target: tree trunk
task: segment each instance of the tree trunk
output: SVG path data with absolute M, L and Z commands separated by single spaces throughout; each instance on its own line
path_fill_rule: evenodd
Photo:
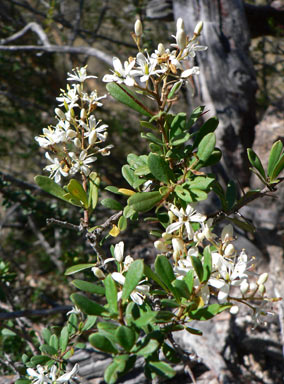
M 246 148 L 252 146 L 256 121 L 255 112 L 255 94 L 257 87 L 253 65 L 249 56 L 249 49 L 250 39 L 243 2 L 239 0 L 173 0 L 173 7 L 175 18 L 183 17 L 187 34 L 192 35 L 195 26 L 200 19 L 205 23 L 200 40 L 200 44 L 208 46 L 208 51 L 198 53 L 196 58 L 201 70 L 201 76 L 197 79 L 198 99 L 194 97 L 192 101 L 194 104 L 203 103 L 209 111 L 208 115 L 217 115 L 220 121 L 217 131 L 217 144 L 223 151 L 223 166 L 228 177 L 237 181 L 243 186 L 248 185 L 249 180 L 248 165 L 246 153 Z

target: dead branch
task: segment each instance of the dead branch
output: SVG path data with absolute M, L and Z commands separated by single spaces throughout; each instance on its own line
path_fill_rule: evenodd
M 32 30 L 38 37 L 44 46 L 49 46 L 51 45 L 46 34 L 42 28 L 38 23 L 34 22 L 30 22 L 22 29 L 11 36 L 5 39 L 0 39 L 0 44 L 5 44 L 9 43 L 18 39 L 24 35 L 30 30 Z
M 9 312 L 1 312 L 0 315 L 0 320 L 6 320 L 19 318 L 26 317 L 30 318 L 31 317 L 43 317 L 52 315 L 60 313 L 64 313 L 70 311 L 72 308 L 72 306 L 66 306 L 59 306 L 47 309 L 26 310 L 17 311 Z

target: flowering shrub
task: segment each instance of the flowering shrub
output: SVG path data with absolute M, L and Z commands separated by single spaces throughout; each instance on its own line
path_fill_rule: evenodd
M 142 26 L 139 20 L 135 23 L 134 39 L 138 48 L 137 56 L 122 63 L 119 58 L 113 58 L 113 70 L 102 78 L 110 95 L 147 118 L 141 122 L 142 137 L 149 142 L 149 153 L 143 155 L 127 154 L 127 164 L 122 167 L 122 174 L 129 185 L 129 189 L 109 186 L 105 189 L 125 199 L 125 206 L 115 199 L 102 199 L 100 203 L 117 212 L 104 222 L 90 228 L 90 218 L 99 201 L 100 174 L 95 167 L 97 156 L 110 156 L 112 145 L 106 145 L 109 127 L 97 119 L 97 108 L 102 106 L 102 97 L 95 90 L 89 94 L 85 91 L 85 84 L 91 76 L 87 75 L 86 67 L 76 68 L 67 80 L 71 82 L 58 98 L 59 108 L 55 109 L 57 124 L 43 129 L 43 134 L 35 138 L 46 151 L 46 158 L 51 163 L 44 168 L 50 176 L 38 176 L 34 179 L 42 189 L 82 210 L 82 221 L 77 226 L 55 220 L 56 224 L 75 229 L 88 239 L 94 250 L 94 263 L 75 265 L 66 270 L 66 276 L 92 269 L 93 277 L 91 281 L 76 279 L 72 284 L 84 293 L 74 293 L 70 296 L 75 308 L 69 312 L 66 325 L 59 331 L 43 330 L 40 354 L 26 359 L 27 376 L 16 383 L 71 383 L 79 370 L 76 364 L 70 373 L 65 371 L 66 363 L 73 354 L 81 334 L 88 333 L 90 344 L 96 349 L 112 355 L 113 361 L 106 369 L 104 377 L 107 383 L 115 383 L 117 379 L 133 368 L 137 357 L 144 357 L 145 374 L 150 380 L 161 374 L 170 378 L 176 375 L 171 363 L 176 364 L 184 359 L 173 341 L 173 333 L 182 329 L 197 336 L 203 334 L 189 325 L 192 320 L 207 321 L 226 309 L 236 315 L 240 305 L 247 305 L 251 310 L 257 324 L 267 312 L 266 304 L 277 299 L 267 297 L 265 286 L 269 274 L 264 273 L 259 276 L 254 271 L 253 258 L 243 249 L 240 253 L 235 249 L 233 224 L 247 230 L 253 229 L 243 218 L 234 216 L 240 208 L 255 199 L 275 190 L 281 180 L 277 177 L 284 167 L 283 144 L 279 141 L 272 146 L 267 171 L 265 171 L 258 156 L 249 148 L 248 155 L 252 168 L 264 184 L 263 190 L 247 191 L 239 200 L 233 181 L 223 188 L 214 174 L 208 172 L 209 167 L 221 161 L 222 151 L 216 147 L 215 131 L 218 125 L 217 118 L 210 118 L 196 131 L 194 123 L 204 115 L 204 106 L 196 108 L 189 117 L 186 113 L 173 114 L 171 110 L 181 87 L 199 73 L 199 67 L 186 68 L 189 58 L 208 48 L 198 44 L 197 40 L 202 30 L 202 22 L 196 26 L 192 39 L 185 34 L 183 20 L 179 19 L 174 43 L 170 49 L 159 44 L 157 50 L 151 54 L 141 48 Z M 110 247 L 111 258 L 105 252 L 101 244 L 106 234 L 116 237 L 143 213 L 152 211 L 148 219 L 159 223 L 159 229 L 151 232 L 157 239 L 154 243 L 157 255 L 153 266 L 148 265 L 141 259 L 134 260 L 125 250 L 125 244 L 121 241 Z M 206 200 L 209 193 L 216 193 L 222 209 L 209 217 L 198 211 L 198 202 Z M 215 225 L 226 220 L 220 235 L 216 232 Z M 160 351 L 165 357 L 165 361 L 159 361 Z

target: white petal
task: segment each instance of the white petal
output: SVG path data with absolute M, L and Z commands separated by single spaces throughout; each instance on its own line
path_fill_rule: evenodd
M 114 280 L 119 283 L 119 284 L 124 285 L 125 281 L 125 276 L 121 275 L 123 274 L 117 272 L 113 272 L 111 275 Z

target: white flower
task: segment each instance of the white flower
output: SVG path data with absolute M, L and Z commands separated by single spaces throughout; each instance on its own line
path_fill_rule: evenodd
M 206 46 L 199 45 L 198 43 L 190 42 L 186 47 L 183 53 L 185 56 L 183 57 L 189 56 L 193 58 L 196 56 L 196 51 L 204 51 L 208 49 L 208 47 Z
M 214 287 L 219 290 L 218 297 L 218 302 L 222 303 L 226 302 L 228 297 L 231 286 L 240 286 L 243 280 L 247 280 L 248 276 L 246 272 L 247 266 L 247 255 L 243 250 L 237 259 L 235 265 L 232 261 L 228 261 L 221 257 L 219 258 L 218 263 L 218 271 L 221 276 L 215 277 L 210 277 L 208 284 Z
M 132 301 L 139 305 L 142 305 L 145 299 L 147 294 L 148 294 L 150 289 L 148 285 L 140 284 L 144 281 L 141 281 L 130 295 Z M 125 282 L 125 277 L 122 273 L 114 272 L 111 274 L 113 279 L 121 285 L 123 286 Z M 122 292 L 121 290 L 118 294 L 118 300 L 122 299 L 121 298 Z
M 90 115 L 89 120 L 88 119 L 89 125 L 85 124 L 81 119 L 80 124 L 86 130 L 84 135 L 87 139 L 89 136 L 89 142 L 92 141 L 93 143 L 96 142 L 96 138 L 97 139 L 102 142 L 106 141 L 107 137 L 107 133 L 106 131 L 108 127 L 108 125 L 104 124 L 100 125 L 101 121 L 102 120 L 97 121 L 94 115 Z
M 81 313 L 81 311 L 78 307 L 74 306 L 73 308 L 72 306 L 72 309 L 66 313 L 66 316 L 68 316 L 72 314 L 76 314 L 76 315 Z
M 87 72 L 86 70 L 87 66 L 79 68 L 78 67 L 72 70 L 75 73 L 67 73 L 68 76 L 70 76 L 66 79 L 69 81 L 77 81 L 82 83 L 83 82 L 87 79 L 92 78 L 97 78 L 97 76 L 87 76 Z
M 107 97 L 107 95 L 105 95 L 98 97 L 97 91 L 95 90 L 90 93 L 91 94 L 83 93 L 82 92 L 82 97 L 81 97 L 83 101 L 87 102 L 91 105 L 96 105 L 97 107 L 101 107 L 103 104 L 100 102 L 99 101 Z
M 51 384 L 51 382 L 49 378 L 45 375 L 45 371 L 43 367 L 39 365 L 37 367 L 37 371 L 31 368 L 28 368 L 27 371 L 28 375 L 33 378 L 32 384 L 42 384 L 46 383 Z
M 88 156 L 86 151 L 82 150 L 78 158 L 76 154 L 73 152 L 69 152 L 69 155 L 73 162 L 72 164 L 71 173 L 74 174 L 80 171 L 81 172 L 86 176 L 88 176 L 89 175 L 91 171 L 90 166 L 89 164 L 96 161 L 97 158 L 92 156 Z
M 52 158 L 48 152 L 47 153 L 46 151 L 45 156 L 52 164 L 46 166 L 44 169 L 50 172 L 50 177 L 53 178 L 54 178 L 55 182 L 58 183 L 61 181 L 61 176 L 67 177 L 69 173 L 63 170 L 62 165 L 58 158 L 55 157 L 53 160 Z
M 122 241 L 115 245 L 114 250 L 114 257 L 110 258 L 108 258 L 104 261 L 104 265 L 105 264 L 111 261 L 116 261 L 121 264 L 124 258 L 124 242 Z
M 77 93 L 77 87 L 74 83 L 72 88 L 71 89 L 69 85 L 67 85 L 67 93 L 65 90 L 61 90 L 62 92 L 60 96 L 55 99 L 60 102 L 59 106 L 62 106 L 66 104 L 69 105 L 69 108 L 74 108 L 72 107 L 78 106 L 77 102 L 79 98 L 78 94 Z
M 196 66 L 193 67 L 182 72 L 181 75 L 180 75 L 182 79 L 185 79 L 193 75 L 199 75 L 200 73 L 200 68 Z
M 194 232 L 191 226 L 190 222 L 197 222 L 201 223 L 205 221 L 206 220 L 206 216 L 202 214 L 198 213 L 194 209 L 192 205 L 188 204 L 185 211 L 182 207 L 179 211 L 179 209 L 173 205 L 170 206 L 170 210 L 174 215 L 178 217 L 178 221 L 171 224 L 167 227 L 166 231 L 167 233 L 171 233 L 176 231 L 184 226 L 186 230 L 188 237 L 189 240 L 193 240 Z
M 140 51 L 137 55 L 136 59 L 138 66 L 138 68 L 131 71 L 131 75 L 135 77 L 136 76 L 140 76 L 140 81 L 145 83 L 148 79 L 149 81 L 150 76 L 156 75 L 160 73 L 165 71 L 164 69 L 156 70 L 155 69 L 157 64 L 157 60 L 153 58 L 150 57 L 146 58 Z
M 124 63 L 124 68 L 119 58 L 115 57 L 113 59 L 113 66 L 114 68 L 113 75 L 108 74 L 104 75 L 103 79 L 101 80 L 104 82 L 115 82 L 119 84 L 124 83 L 129 86 L 133 86 L 135 82 L 130 73 L 135 64 L 135 60 L 131 61 L 130 63 L 126 61 Z
M 52 366 L 50 372 L 50 377 L 52 381 L 52 383 L 58 384 L 69 383 L 72 379 L 77 373 L 79 369 L 79 365 L 76 363 L 70 372 L 66 372 L 66 373 L 57 378 L 56 379 L 56 375 L 57 367 L 54 365 Z

